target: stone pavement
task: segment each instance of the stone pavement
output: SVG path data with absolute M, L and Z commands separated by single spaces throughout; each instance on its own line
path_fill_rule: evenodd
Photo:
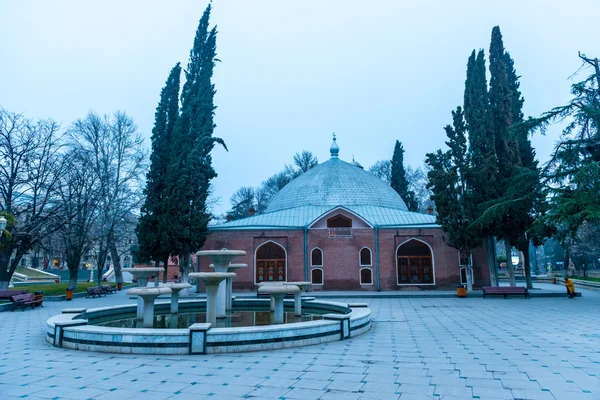
M 364 335 L 344 341 L 309 347 L 228 355 L 188 356 L 137 356 L 81 352 L 55 348 L 44 341 L 46 319 L 67 307 L 89 307 L 136 302 L 121 293 L 100 299 L 76 299 L 71 302 L 46 303 L 41 309 L 0 313 L 0 399 L 130 399 L 294 399 L 403 399 L 554 399 L 559 400 L 600 399 L 600 291 L 583 290 L 583 297 L 572 300 L 564 298 L 505 299 L 457 298 L 379 298 L 367 299 L 373 312 L 373 329 Z

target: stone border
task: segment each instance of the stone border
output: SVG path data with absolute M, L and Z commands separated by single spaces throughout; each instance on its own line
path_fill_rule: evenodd
M 62 314 L 51 317 L 47 322 L 46 341 L 55 346 L 69 349 L 112 353 L 177 355 L 190 354 L 210 354 L 270 350 L 311 345 L 346 339 L 359 335 L 369 330 L 371 326 L 371 311 L 362 304 L 357 304 L 353 307 L 345 303 L 311 300 L 303 302 L 303 307 L 317 310 L 333 312 L 323 315 L 323 320 L 277 325 L 229 328 L 211 328 L 209 324 L 193 324 L 189 329 L 169 329 L 119 328 L 88 325 L 88 321 L 98 320 L 110 316 L 124 316 L 128 314 L 135 316 L 137 305 L 126 305 L 88 309 L 64 309 Z M 270 299 L 234 299 L 233 307 L 254 306 L 269 307 Z M 180 312 L 205 306 L 206 300 L 189 300 L 180 302 Z M 170 311 L 170 302 L 162 302 L 155 305 L 157 311 Z M 286 306 L 293 306 L 293 300 L 284 302 Z

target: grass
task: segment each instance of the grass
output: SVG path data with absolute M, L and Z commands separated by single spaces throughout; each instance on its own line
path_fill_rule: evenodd
M 600 278 L 592 277 L 588 277 L 584 279 L 583 277 L 579 278 L 575 277 L 570 278 L 573 279 L 583 280 L 595 282 L 600 282 Z
M 20 274 L 26 275 L 26 276 L 34 278 L 45 278 L 50 280 L 53 278 L 50 276 L 33 270 L 20 267 L 19 267 L 14 271 Z
M 36 291 L 42 291 L 45 296 L 65 295 L 68 286 L 68 282 L 63 283 L 40 284 L 32 285 L 26 285 L 16 286 L 15 289 L 28 289 L 30 294 Z M 74 293 L 80 293 L 85 292 L 87 287 L 94 287 L 98 285 L 94 282 L 78 282 Z M 105 281 L 103 284 L 107 284 Z M 113 283 L 111 286 L 115 286 Z

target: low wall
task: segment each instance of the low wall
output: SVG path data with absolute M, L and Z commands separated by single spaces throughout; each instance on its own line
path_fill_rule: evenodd
M 193 324 L 189 329 L 165 329 L 121 328 L 87 325 L 91 320 L 96 322 L 116 316 L 123 317 L 136 314 L 136 305 L 128 305 L 87 309 L 65 309 L 62 314 L 54 316 L 47 321 L 47 342 L 55 346 L 77 350 L 135 354 L 204 354 L 272 350 L 283 348 L 304 346 L 346 339 L 364 333 L 370 329 L 370 311 L 364 304 L 358 304 L 354 307 L 344 303 L 311 300 L 303 303 L 302 307 L 335 312 L 323 315 L 323 320 L 276 325 L 228 328 L 211 328 L 209 324 Z M 252 304 L 261 306 L 268 310 L 269 298 L 233 301 L 234 308 Z M 180 301 L 180 312 L 205 306 L 205 300 Z M 169 310 L 170 302 L 156 303 L 155 311 Z M 286 305 L 293 305 L 293 301 L 285 301 Z

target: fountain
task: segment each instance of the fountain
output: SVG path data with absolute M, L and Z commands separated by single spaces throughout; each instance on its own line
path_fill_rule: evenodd
M 131 274 L 136 278 L 137 282 L 138 288 L 143 288 L 147 287 L 148 281 L 151 276 L 155 274 L 157 275 L 156 281 L 158 281 L 158 272 L 164 272 L 164 268 L 146 267 L 148 268 L 122 268 L 122 272 L 127 272 Z M 140 296 L 138 299 L 138 311 L 137 316 L 139 320 L 143 318 L 143 312 L 144 302 Z
M 274 313 L 269 312 L 269 299 L 254 298 L 234 299 L 233 306 L 234 312 L 231 319 L 216 320 L 214 300 L 219 283 L 206 284 L 209 295 L 210 308 L 205 299 L 191 299 L 179 304 L 179 314 L 170 314 L 171 301 L 150 302 L 144 307 L 148 316 L 154 310 L 154 328 L 141 328 L 142 324 L 135 318 L 137 306 L 133 304 L 114 305 L 105 307 L 82 309 L 67 309 L 47 320 L 46 341 L 55 346 L 73 350 L 128 354 L 159 354 L 163 355 L 212 354 L 278 349 L 314 345 L 355 337 L 369 330 L 371 326 L 370 311 L 364 303 L 351 304 L 319 300 L 304 301 L 302 309 L 304 316 L 295 318 L 293 311 L 288 313 L 284 308 L 283 324 L 273 325 Z M 197 323 L 199 315 L 208 311 L 216 325 L 210 323 Z M 264 289 L 288 292 L 291 286 L 281 285 L 272 285 Z M 165 294 L 170 288 L 136 288 L 142 292 L 157 291 Z M 206 273 L 206 280 L 213 280 L 216 273 Z M 282 321 L 279 312 L 281 302 L 278 301 L 277 323 Z M 215 279 L 222 282 L 228 275 Z M 147 315 L 145 326 L 150 326 Z
M 154 310 L 154 302 L 157 297 L 163 294 L 171 294 L 172 292 L 170 288 L 166 287 L 154 287 L 152 288 L 144 287 L 141 288 L 133 288 L 128 290 L 127 295 L 132 295 L 139 296 L 139 300 L 141 299 L 143 301 L 143 305 L 141 309 L 143 310 L 143 328 L 153 328 Z M 139 320 L 140 311 L 139 302 L 138 305 L 138 318 Z
M 229 265 L 234 258 L 240 256 L 246 256 L 246 251 L 236 250 L 220 249 L 222 250 L 203 250 L 196 253 L 198 257 L 208 257 L 211 261 L 213 263 L 215 272 L 220 273 L 227 273 Z M 226 282 L 222 281 L 218 286 L 217 301 L 216 318 L 226 318 Z
M 210 272 L 201 272 L 199 273 L 192 273 L 188 276 L 201 280 L 204 284 L 207 292 L 206 315 L 206 322 L 212 324 L 212 326 L 216 326 L 218 303 L 220 299 L 218 296 L 218 292 L 223 281 L 228 278 L 232 278 L 236 276 L 236 273 Z
M 230 282 L 237 274 L 225 271 L 247 267 L 243 264 L 230 264 L 231 260 L 247 253 L 223 249 L 218 251 L 200 251 L 197 256 L 207 256 L 213 261 L 215 272 L 190 273 L 190 277 L 203 281 L 207 292 L 207 299 L 193 299 L 178 304 L 178 291 L 190 285 L 178 284 L 150 288 L 146 287 L 150 275 L 160 272 L 163 268 L 149 268 L 123 269 L 137 276 L 139 287 L 129 290 L 127 294 L 139 296 L 137 309 L 133 303 L 85 310 L 69 309 L 47 320 L 46 340 L 54 346 L 78 350 L 128 354 L 210 354 L 277 349 L 312 345 L 350 338 L 368 331 L 371 326 L 370 311 L 364 303 L 351 304 L 302 298 L 299 286 L 306 287 L 310 282 L 281 282 L 259 285 L 259 292 L 269 294 L 273 303 L 273 314 L 269 310 L 269 299 L 247 298 L 231 300 L 231 312 L 229 318 L 219 319 L 219 309 L 226 317 L 226 280 Z M 294 312 L 285 314 L 283 297 L 292 292 L 295 298 Z M 170 302 L 154 302 L 160 294 L 172 294 Z M 206 323 L 198 323 L 200 313 L 205 313 Z M 138 321 L 143 318 L 144 329 L 138 329 Z M 157 314 L 153 325 L 154 310 Z
M 188 283 L 168 283 L 162 287 L 167 287 L 171 289 L 172 293 L 171 298 L 171 313 L 173 314 L 178 312 L 179 292 L 185 289 L 191 288 L 193 286 Z

